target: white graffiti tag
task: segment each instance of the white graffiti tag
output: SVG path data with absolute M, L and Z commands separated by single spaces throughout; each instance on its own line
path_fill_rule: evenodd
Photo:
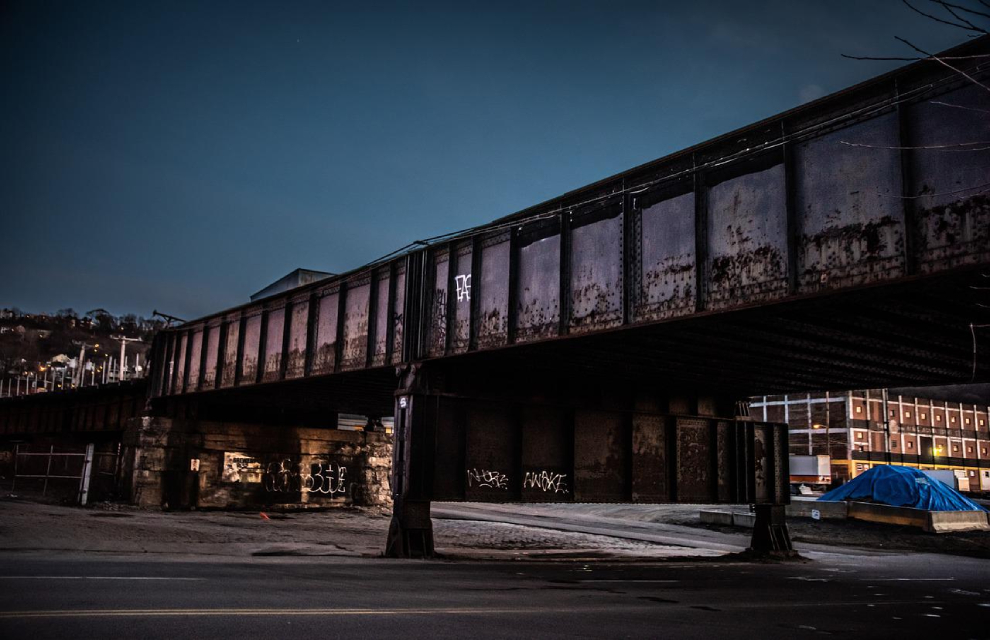
M 467 469 L 467 475 L 468 487 L 476 486 L 487 488 L 492 488 L 504 490 L 508 490 L 508 478 L 505 474 L 495 471 L 483 469 Z
M 565 494 L 569 491 L 566 483 L 567 475 L 545 471 L 537 472 L 526 472 L 523 481 L 523 489 L 529 489 L 534 488 L 539 489 L 545 492 L 552 492 L 556 494 Z
M 277 462 L 272 462 L 267 466 L 264 476 L 264 486 L 267 492 L 282 493 L 318 493 L 326 495 L 333 495 L 346 493 L 347 489 L 346 477 L 347 467 L 331 462 L 316 462 L 309 465 L 309 473 L 305 472 L 303 463 L 294 463 L 288 459 Z
M 457 300 L 460 301 L 470 300 L 471 280 L 471 274 L 467 274 L 465 275 L 459 275 L 455 276 L 455 281 Z

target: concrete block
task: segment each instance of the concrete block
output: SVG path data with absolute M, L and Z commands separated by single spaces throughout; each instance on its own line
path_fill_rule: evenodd
M 701 523 L 728 526 L 733 526 L 733 514 L 729 512 L 703 510 L 700 513 Z
M 857 502 L 848 502 L 848 518 L 881 523 L 913 526 L 927 530 L 929 525 L 928 511 L 904 507 L 895 507 L 887 505 Z
M 756 515 L 753 513 L 732 513 L 732 522 L 734 526 L 740 527 L 753 528 L 755 525 Z
M 927 530 L 936 533 L 963 531 L 985 531 L 990 530 L 990 521 L 987 512 L 979 511 L 951 511 L 949 512 L 929 512 L 929 516 Z
M 785 511 L 787 516 L 794 517 L 812 517 L 812 511 L 817 510 L 821 519 L 846 519 L 848 516 L 848 503 L 843 501 L 837 502 L 825 502 L 801 500 L 793 500 L 790 504 L 786 506 Z

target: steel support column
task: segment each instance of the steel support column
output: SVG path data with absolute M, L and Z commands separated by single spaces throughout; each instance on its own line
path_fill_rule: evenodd
M 781 505 L 769 505 L 757 504 L 755 508 L 755 522 L 749 552 L 762 555 L 778 554 L 783 555 L 790 555 L 794 553 L 785 519 L 785 507 Z
M 428 558 L 434 556 L 434 544 L 429 499 L 434 459 L 432 444 L 434 427 L 424 372 L 419 364 L 399 369 L 400 381 L 396 395 L 392 474 L 391 479 L 393 502 L 393 513 L 386 543 L 385 556 L 396 558 Z

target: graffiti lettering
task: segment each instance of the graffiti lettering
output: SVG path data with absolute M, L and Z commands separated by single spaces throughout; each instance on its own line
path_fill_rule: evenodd
M 471 280 L 471 274 L 464 275 L 459 275 L 455 276 L 456 293 L 458 302 L 470 300 Z
M 271 463 L 267 466 L 264 476 L 264 486 L 266 491 L 276 493 L 318 493 L 331 496 L 346 493 L 347 489 L 346 480 L 347 467 L 331 462 L 317 462 L 309 465 L 309 473 L 305 472 L 303 464 L 285 460 Z
M 567 475 L 545 471 L 537 472 L 526 472 L 524 476 L 523 485 L 523 489 L 539 489 L 545 492 L 552 492 L 556 494 L 565 494 L 569 492 L 566 482 Z
M 508 490 L 508 477 L 500 472 L 483 469 L 467 469 L 467 475 L 468 487 L 476 486 L 487 488 L 492 488 L 504 490 Z

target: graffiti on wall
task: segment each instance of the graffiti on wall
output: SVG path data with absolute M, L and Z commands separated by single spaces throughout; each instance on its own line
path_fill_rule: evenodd
M 467 480 L 469 488 L 474 486 L 504 490 L 508 490 L 508 477 L 501 472 L 484 469 L 467 469 Z
M 556 494 L 566 494 L 570 492 L 567 482 L 567 474 L 544 470 L 524 472 L 522 479 L 522 489 L 531 489 Z M 471 468 L 466 470 L 468 488 L 488 488 L 506 491 L 509 489 L 509 477 L 505 473 L 488 469 Z
M 465 275 L 459 275 L 455 276 L 456 293 L 458 302 L 465 301 L 470 301 L 471 281 L 471 274 L 467 274 Z
M 527 472 L 524 474 L 523 485 L 523 489 L 537 489 L 548 493 L 561 494 L 565 494 L 569 492 L 567 485 L 567 475 L 543 470 L 534 472 Z
M 337 463 L 326 461 L 314 462 L 308 465 L 285 460 L 269 463 L 264 472 L 264 487 L 266 491 L 274 493 L 315 493 L 332 496 L 347 493 L 347 468 Z

